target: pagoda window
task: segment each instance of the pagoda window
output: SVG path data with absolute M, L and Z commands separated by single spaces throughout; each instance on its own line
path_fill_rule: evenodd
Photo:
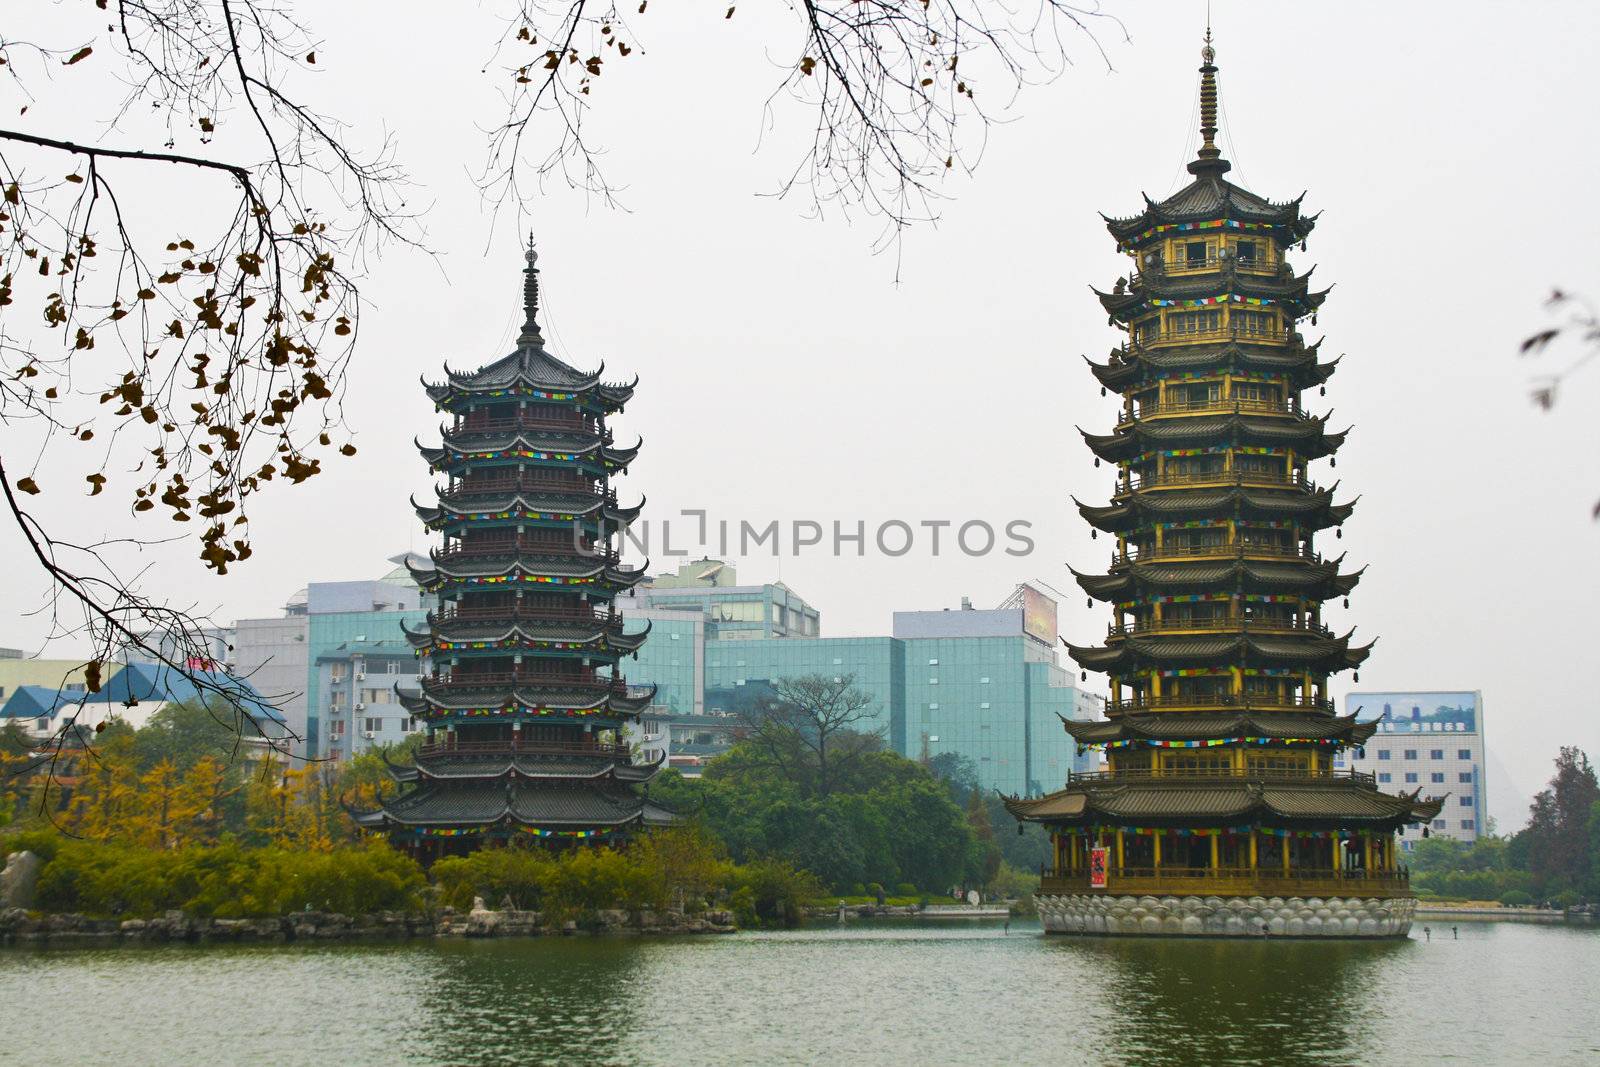
M 1209 381 L 1170 386 L 1167 392 L 1168 401 L 1171 405 L 1197 407 L 1218 402 L 1221 397 L 1222 383 L 1217 381 Z
M 1232 398 L 1237 400 L 1277 404 L 1281 402 L 1281 394 L 1276 384 L 1235 381 L 1232 388 Z
M 1247 767 L 1251 773 L 1282 772 L 1307 772 L 1310 768 L 1309 757 L 1302 755 L 1292 755 L 1284 753 L 1252 753 L 1247 756 Z
M 1152 317 L 1136 324 L 1135 331 L 1135 336 L 1138 341 L 1144 343 L 1153 342 L 1159 338 L 1160 330 L 1159 317 Z
M 1236 254 L 1238 262 L 1243 265 L 1252 266 L 1257 263 L 1257 257 L 1256 242 L 1249 240 L 1240 240 L 1236 246 Z
M 1185 244 L 1185 263 L 1187 267 L 1195 268 L 1205 266 L 1207 261 L 1207 241 L 1192 241 Z
M 1222 328 L 1222 313 L 1219 309 L 1178 313 L 1168 317 L 1169 333 L 1180 336 L 1215 332 Z
M 1189 754 L 1191 753 L 1166 755 L 1161 765 L 1163 771 L 1179 771 L 1189 774 L 1201 774 L 1224 775 L 1230 772 L 1233 758 L 1227 753 Z
M 1232 321 L 1235 333 L 1250 336 L 1274 336 L 1279 332 L 1276 315 L 1270 312 L 1242 311 L 1233 312 Z
M 1282 469 L 1281 457 L 1247 454 L 1234 456 L 1234 468 L 1240 472 L 1253 473 L 1279 473 Z

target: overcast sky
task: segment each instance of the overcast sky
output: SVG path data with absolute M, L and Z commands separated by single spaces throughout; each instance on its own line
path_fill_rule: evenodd
M 1111 544 L 1092 540 L 1068 499 L 1105 500 L 1112 472 L 1095 467 L 1074 426 L 1106 431 L 1116 412 L 1082 364 L 1119 341 L 1090 292 L 1126 270 L 1097 214 L 1128 215 L 1177 187 L 1194 112 L 1203 5 L 1112 2 L 1133 39 L 1102 29 L 1113 71 L 1082 41 L 1070 43 L 1078 63 L 1056 82 L 1027 91 L 990 141 L 976 175 L 952 177 L 939 224 L 908 235 L 901 262 L 872 252 L 876 221 L 808 218 L 805 203 L 765 197 L 793 164 L 805 117 L 783 108 L 760 150 L 761 106 L 794 42 L 783 11 L 662 8 L 635 20 L 646 51 L 601 79 L 595 123 L 629 211 L 609 211 L 559 188 L 534 206 L 553 350 L 574 364 L 641 381 L 617 435 L 646 441 L 622 494 L 646 493 L 655 524 L 693 508 L 733 523 L 970 520 L 1031 522 L 1032 556 L 931 554 L 925 537 L 903 558 L 805 553 L 738 559 L 745 581 L 782 580 L 821 609 L 825 635 L 887 633 L 892 610 L 995 603 L 1026 577 L 1065 590 L 1062 633 L 1081 644 L 1103 636 L 1107 611 L 1086 608 L 1064 565 L 1103 570 Z M 1330 623 L 1379 640 L 1359 689 L 1481 689 L 1493 760 L 1489 807 L 1504 829 L 1519 826 L 1561 743 L 1600 752 L 1593 665 L 1600 528 L 1587 514 L 1600 492 L 1600 366 L 1573 381 L 1549 415 L 1527 399 L 1536 366 L 1517 357 L 1518 340 L 1547 323 L 1540 304 L 1554 284 L 1600 296 L 1592 62 L 1600 15 L 1594 4 L 1243 3 L 1214 6 L 1231 178 L 1274 200 L 1299 195 L 1323 217 L 1296 265 L 1337 286 L 1308 337 L 1326 334 L 1325 355 L 1348 354 L 1317 405 L 1354 430 L 1334 470 L 1315 474 L 1361 500 L 1342 541 L 1324 534 L 1318 548 L 1369 568 L 1347 611 L 1330 605 Z M 160 551 L 149 578 L 225 618 L 271 615 L 305 582 L 380 576 L 386 555 L 428 544 L 406 502 L 432 485 L 410 439 L 434 439 L 438 420 L 417 381 L 504 355 L 519 323 L 521 222 L 504 216 L 494 228 L 472 182 L 499 99 L 484 66 L 497 30 L 491 7 L 327 5 L 306 9 L 319 34 L 319 101 L 364 132 L 389 128 L 416 183 L 436 261 L 399 251 L 374 264 L 347 410 L 361 453 L 300 488 L 274 491 L 254 508 L 255 557 L 222 580 Z M 0 613 L 0 644 L 39 649 L 34 622 Z M 8 604 L 34 603 L 43 582 L 12 576 Z M 677 520 L 672 542 L 693 549 L 689 520 Z

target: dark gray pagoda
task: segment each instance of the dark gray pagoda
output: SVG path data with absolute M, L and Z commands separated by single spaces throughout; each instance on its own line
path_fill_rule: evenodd
M 417 584 L 435 600 L 426 629 L 405 635 L 427 663 L 419 692 L 399 692 L 400 700 L 428 731 L 414 766 L 390 768 L 403 790 L 373 811 L 352 812 L 357 821 L 425 860 L 508 842 L 590 843 L 614 840 L 644 826 L 668 824 L 673 815 L 644 795 L 660 764 L 634 765 L 623 730 L 651 702 L 655 687 L 629 687 L 618 662 L 641 647 L 649 628 L 629 634 L 612 601 L 640 581 L 646 571 L 622 566 L 613 539 L 640 508 L 620 506 L 609 479 L 626 471 L 638 447 L 616 448 L 606 421 L 632 397 L 633 384 L 614 384 L 575 369 L 548 353 L 538 325 L 538 259 L 530 243 L 524 282 L 525 321 L 514 352 L 470 374 L 447 370 L 443 384 L 423 384 L 439 409 L 450 416 L 438 448 L 418 446 L 431 470 L 448 478 L 432 506 L 413 506 L 428 529 L 444 535 L 427 568 L 412 568 Z

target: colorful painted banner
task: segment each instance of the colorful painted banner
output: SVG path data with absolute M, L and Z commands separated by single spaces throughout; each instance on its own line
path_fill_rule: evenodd
M 508 449 L 506 450 L 474 451 L 455 452 L 452 460 L 495 460 L 511 458 L 545 460 L 570 461 L 583 457 L 586 453 L 556 452 L 549 452 L 526 449 Z
M 1149 376 L 1150 381 L 1187 381 L 1214 380 L 1220 382 L 1225 375 L 1237 381 L 1248 381 L 1277 384 L 1287 386 L 1287 379 L 1283 376 L 1267 372 L 1245 371 L 1219 372 L 1220 371 L 1170 371 L 1158 372 Z M 1220 405 L 1233 402 L 1218 397 L 1216 403 Z
M 485 707 L 458 709 L 435 709 L 423 716 L 433 723 L 459 717 L 542 717 L 554 716 L 566 718 L 579 718 L 611 714 L 604 708 L 576 709 L 552 708 L 514 704 L 498 707 Z
M 450 521 L 530 520 L 551 521 L 575 521 L 580 516 L 569 513 L 548 513 L 533 511 L 521 511 L 512 510 L 497 512 L 450 512 L 439 522 Z
M 610 644 L 602 637 L 592 642 L 539 640 L 533 639 L 506 638 L 498 641 L 460 641 L 436 640 L 431 644 L 435 651 L 452 651 L 509 650 L 530 648 L 560 651 L 607 651 Z
M 1106 888 L 1107 880 L 1109 864 L 1109 849 L 1102 847 L 1090 848 L 1090 888 Z
M 1079 749 L 1104 748 L 1109 749 L 1143 747 L 1184 749 L 1217 747 L 1234 744 L 1344 746 L 1344 742 L 1332 739 L 1277 738 L 1263 737 L 1231 737 L 1186 741 L 1138 739 L 1124 739 L 1105 742 L 1091 742 L 1079 745 Z
M 1118 247 L 1120 251 L 1127 251 L 1151 237 L 1168 233 L 1200 232 L 1223 229 L 1250 232 L 1272 232 L 1278 228 L 1274 224 L 1227 219 L 1194 222 L 1159 224 L 1151 227 L 1122 241 Z
M 1237 294 L 1226 294 L 1215 297 L 1180 299 L 1152 299 L 1146 302 L 1146 306 L 1163 307 L 1198 308 L 1228 304 L 1242 304 L 1254 306 L 1272 306 L 1279 302 L 1272 298 L 1258 297 L 1247 297 Z
M 469 585 L 524 584 L 549 584 L 566 585 L 589 584 L 597 581 L 597 576 L 551 576 L 522 574 L 507 576 L 484 576 L 457 578 L 446 576 L 435 578 L 424 587 L 431 592 L 441 588 L 446 584 Z

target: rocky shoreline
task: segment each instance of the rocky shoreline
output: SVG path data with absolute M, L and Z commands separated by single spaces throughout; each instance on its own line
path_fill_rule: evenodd
M 697 916 L 676 912 L 602 910 L 585 921 L 547 922 L 540 911 L 474 909 L 464 914 L 448 907 L 431 914 L 388 912 L 358 915 L 311 911 L 275 917 L 248 919 L 213 919 L 172 911 L 156 918 L 99 919 L 77 914 L 38 914 L 19 908 L 0 910 L 0 945 L 30 945 L 64 943 L 275 943 L 356 940 L 391 940 L 596 935 L 680 935 L 732 933 L 738 930 L 729 911 L 710 911 Z

